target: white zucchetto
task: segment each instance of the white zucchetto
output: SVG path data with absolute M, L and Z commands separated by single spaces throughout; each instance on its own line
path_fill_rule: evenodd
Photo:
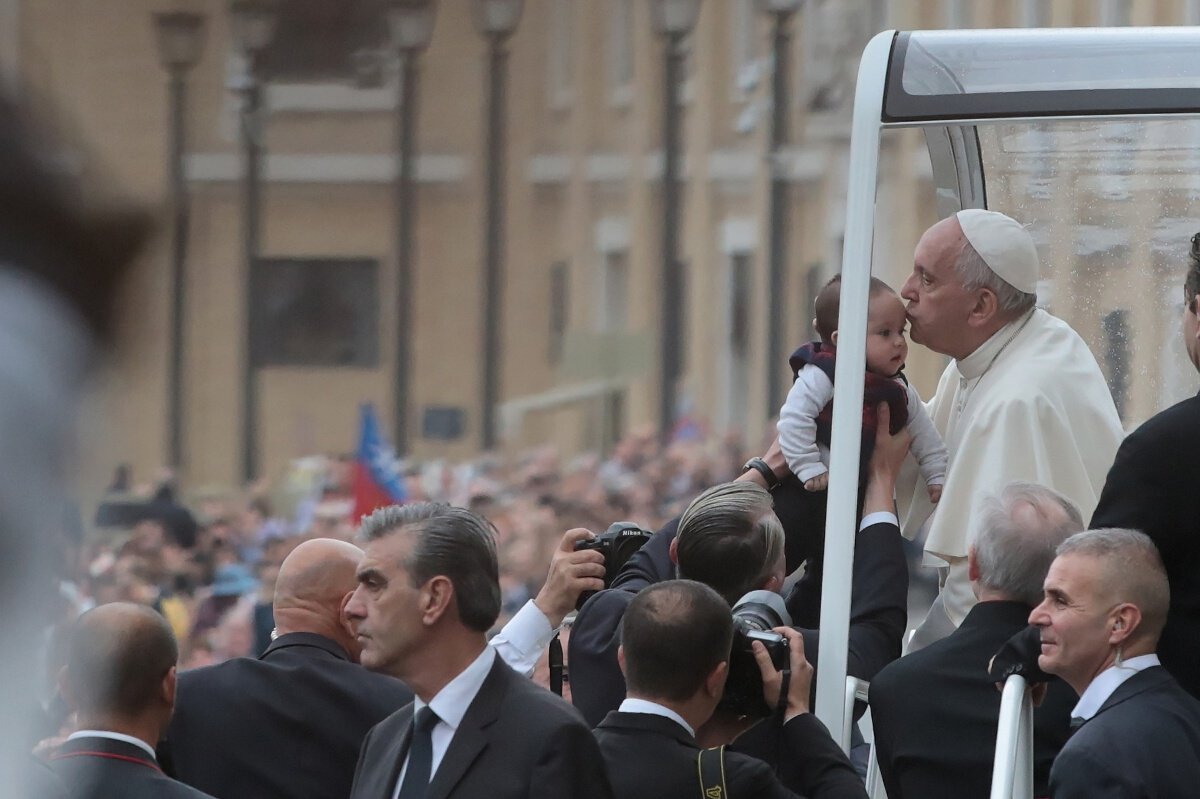
M 1010 217 L 998 212 L 979 209 L 965 209 L 957 212 L 956 217 L 967 240 L 993 272 L 1003 280 L 1021 292 L 1036 294 L 1040 273 L 1040 261 L 1032 238 L 1024 226 Z

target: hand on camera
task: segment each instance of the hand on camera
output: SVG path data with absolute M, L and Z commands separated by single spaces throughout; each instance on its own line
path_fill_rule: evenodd
M 807 660 L 804 652 L 802 635 L 795 629 L 788 627 L 780 627 L 773 630 L 782 635 L 788 640 L 791 677 L 788 684 L 784 722 L 788 721 L 796 716 L 810 712 L 809 698 L 813 676 L 813 668 Z M 781 672 L 776 669 L 766 648 L 762 643 L 755 641 L 752 648 L 761 673 L 764 689 L 764 699 L 770 708 L 778 707 L 782 676 Z
M 575 528 L 566 532 L 552 557 L 545 583 L 534 600 L 535 605 L 548 619 L 552 628 L 557 628 L 568 613 L 574 609 L 579 595 L 585 591 L 596 591 L 604 589 L 605 563 L 604 555 L 596 550 L 574 550 L 577 542 L 596 537 L 589 531 L 582 528 Z

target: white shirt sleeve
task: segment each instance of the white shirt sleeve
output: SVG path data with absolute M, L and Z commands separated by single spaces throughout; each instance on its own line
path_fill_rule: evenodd
M 489 642 L 496 652 L 513 670 L 526 677 L 531 677 L 542 653 L 546 650 L 556 631 L 533 601 L 529 600 Z
M 948 463 L 948 453 L 944 442 L 934 425 L 919 395 L 913 386 L 907 385 L 907 402 L 909 418 L 907 426 L 913 437 L 911 452 L 918 464 L 922 477 L 927 485 L 944 485 Z
M 816 439 L 816 418 L 833 396 L 833 383 L 819 367 L 809 364 L 801 369 L 781 410 L 777 426 L 780 446 L 790 469 L 802 482 L 827 472 L 827 467 L 822 463 Z

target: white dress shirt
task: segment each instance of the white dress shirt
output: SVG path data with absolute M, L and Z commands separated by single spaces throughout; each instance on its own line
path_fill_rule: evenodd
M 493 647 L 487 645 L 477 658 L 437 693 L 428 704 L 439 719 L 431 733 L 432 750 L 430 776 L 432 783 L 440 764 L 462 720 L 493 666 L 497 653 Z M 398 796 L 408 765 L 408 755 L 401 769 L 393 794 L 393 799 Z M 414 696 L 413 717 L 427 704 Z
M 648 714 L 661 716 L 670 719 L 680 725 L 690 736 L 694 737 L 695 733 L 693 728 L 674 710 L 648 700 L 636 698 L 625 698 L 619 707 L 619 712 Z
M 98 730 L 80 730 L 68 736 L 67 741 L 72 741 L 81 738 L 90 738 L 95 737 L 109 739 L 133 745 L 146 752 L 151 759 L 156 762 L 155 751 L 150 745 L 138 738 L 117 732 Z
M 1144 669 L 1161 665 L 1158 656 L 1152 653 L 1124 660 L 1120 665 L 1111 666 L 1100 674 L 1088 685 L 1071 714 L 1072 717 L 1087 720 L 1092 718 L 1117 689 L 1126 681 Z
M 547 618 L 531 598 L 489 642 L 506 664 L 519 674 L 527 677 L 531 676 L 541 656 L 545 652 L 557 630 L 551 626 Z

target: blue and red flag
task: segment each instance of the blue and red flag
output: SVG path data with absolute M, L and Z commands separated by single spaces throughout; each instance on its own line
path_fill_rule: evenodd
M 368 403 L 361 406 L 361 433 L 356 458 L 354 480 L 354 505 L 353 518 L 356 523 L 376 509 L 384 506 L 403 503 L 408 497 L 401 466 L 393 448 L 384 438 L 373 406 Z

